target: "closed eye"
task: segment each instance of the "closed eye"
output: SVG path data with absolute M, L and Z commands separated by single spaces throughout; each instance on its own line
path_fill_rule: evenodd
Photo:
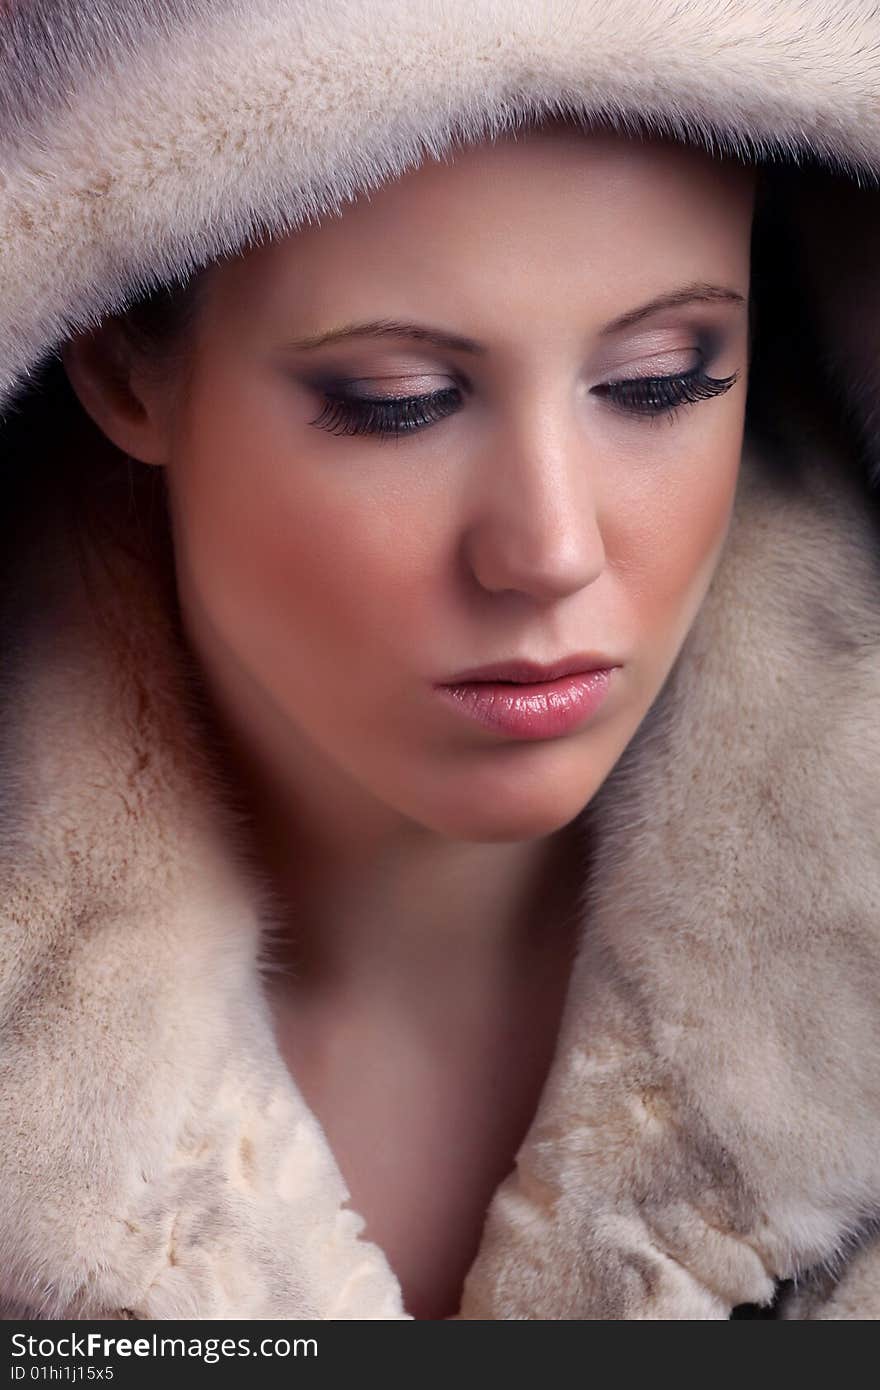
M 725 377 L 716 378 L 705 373 L 700 364 L 685 373 L 660 376 L 639 377 L 601 384 L 591 388 L 593 393 L 609 399 L 621 409 L 639 414 L 668 414 L 685 404 L 696 403 L 725 393 L 737 382 L 740 373 L 735 372 Z
M 369 434 L 381 436 L 398 435 L 422 429 L 453 413 L 458 409 L 462 396 L 461 388 L 453 386 L 432 393 L 397 397 L 364 397 L 332 392 L 324 392 L 325 405 L 320 415 L 309 423 L 332 433 L 346 435 Z
M 310 424 L 334 434 L 347 436 L 367 434 L 383 438 L 419 431 L 455 413 L 460 407 L 463 396 L 460 386 L 451 386 L 431 393 L 405 396 L 371 397 L 352 395 L 339 391 L 325 391 L 323 410 Z M 673 375 L 638 377 L 603 383 L 591 388 L 591 393 L 608 400 L 623 413 L 644 417 L 671 415 L 681 406 L 700 402 L 726 393 L 738 380 L 739 372 L 718 378 L 710 376 L 699 365 L 687 372 Z

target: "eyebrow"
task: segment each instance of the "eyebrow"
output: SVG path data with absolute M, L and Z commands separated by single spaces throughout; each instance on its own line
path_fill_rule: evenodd
M 322 333 L 290 341 L 287 346 L 296 350 L 309 351 L 349 338 L 381 339 L 388 337 L 398 337 L 426 343 L 442 349 L 484 356 L 487 352 L 486 346 L 469 337 L 411 322 L 391 319 L 381 319 L 359 323 L 353 323 Z M 605 337 L 624 329 L 661 310 L 699 301 L 746 303 L 745 297 L 735 290 L 709 284 L 697 283 L 664 293 L 605 324 L 599 331 L 599 337 Z
M 631 326 L 652 314 L 664 309 L 677 307 L 692 302 L 720 302 L 746 304 L 746 296 L 732 289 L 704 283 L 697 283 L 660 295 L 647 303 L 624 314 L 605 325 L 600 331 L 599 336 L 606 336 Z

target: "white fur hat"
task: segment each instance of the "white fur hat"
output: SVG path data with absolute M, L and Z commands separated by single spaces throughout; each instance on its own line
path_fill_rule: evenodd
M 880 176 L 880 10 L 866 0 L 460 0 L 92 0 L 16 0 L 0 16 L 0 410 L 42 358 L 73 331 L 121 308 L 162 280 L 183 279 L 195 267 L 246 247 L 252 238 L 290 230 L 460 140 L 475 139 L 547 112 L 571 113 L 624 128 L 645 127 L 749 159 L 817 161 L 875 186 Z M 864 417 L 874 412 L 879 351 L 843 366 Z M 864 335 L 847 312 L 841 351 L 858 354 Z M 863 278 L 823 292 L 850 302 L 864 297 Z M 872 245 L 878 224 L 847 236 Z

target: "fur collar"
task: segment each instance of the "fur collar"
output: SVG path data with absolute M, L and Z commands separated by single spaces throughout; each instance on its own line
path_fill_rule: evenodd
M 880 684 L 877 539 L 857 486 L 828 483 L 826 447 L 818 464 L 781 483 L 751 451 L 744 458 L 730 531 L 713 584 L 660 697 L 587 811 L 597 833 L 592 878 L 584 887 L 582 936 L 554 1062 L 517 1171 L 496 1193 L 467 1289 L 466 1316 L 576 1318 L 583 1295 L 582 1232 L 605 1186 L 617 1194 L 615 1222 L 637 1228 L 631 1185 L 657 1220 L 693 1188 L 710 1207 L 688 1218 L 711 1256 L 682 1316 L 726 1317 L 732 1305 L 770 1297 L 772 1278 L 827 1258 L 829 1174 L 856 1095 L 876 1080 L 879 957 L 865 911 L 880 901 L 877 848 Z M 167 573 L 123 477 L 111 507 L 121 546 L 77 546 L 62 499 L 47 487 L 5 620 L 2 859 L 3 893 L 0 1264 L 6 1298 L 43 1316 L 402 1318 L 401 1290 L 380 1249 L 364 1239 L 327 1141 L 277 1053 L 260 975 L 261 887 L 237 851 L 236 831 L 166 589 Z M 837 1193 L 837 1220 L 854 1225 L 870 1195 L 880 1111 L 865 1129 L 860 1167 Z M 800 947 L 818 917 L 833 911 L 846 945 L 831 971 Z M 758 1203 L 792 1205 L 784 1231 L 757 1254 L 744 1241 Z M 652 1189 L 626 1162 L 645 1132 L 657 1134 Z M 796 1167 L 802 1126 L 823 1163 L 815 1172 Z M 628 1306 L 609 1269 L 597 1309 Z M 776 1068 L 793 1088 L 784 1114 L 772 1115 Z M 608 1108 L 617 1072 L 625 1074 L 626 1108 Z M 739 1204 L 711 1213 L 717 1183 Z M 757 1104 L 762 1154 L 745 1120 Z M 810 999 L 809 1026 L 793 1026 Z M 682 1074 L 695 1092 L 678 1094 Z
M 798 451 L 791 468 L 748 446 L 727 543 L 708 596 L 656 704 L 584 816 L 596 838 L 579 949 L 552 1069 L 514 1174 L 497 1190 L 465 1289 L 464 1317 L 727 1317 L 733 1305 L 770 1299 L 774 1279 L 823 1270 L 785 1300 L 780 1316 L 880 1316 L 880 1260 L 867 1243 L 880 1209 L 880 781 L 880 623 L 877 522 L 861 481 L 823 433 L 793 419 Z M 124 544 L 78 548 L 63 493 L 47 482 L 3 596 L 0 697 L 0 1310 L 8 1317 L 405 1318 L 399 1286 L 382 1252 L 364 1238 L 324 1134 L 279 1058 L 260 978 L 263 888 L 246 863 L 176 624 L 161 553 L 119 494 L 106 494 Z M 812 152 L 850 170 L 880 170 L 880 17 L 861 3 L 829 2 L 808 26 L 803 4 L 605 1 L 570 7 L 489 0 L 422 4 L 177 0 L 96 5 L 25 0 L 0 18 L 0 298 L 0 407 L 52 345 L 146 284 L 243 244 L 257 224 L 275 232 L 447 144 L 457 121 L 470 139 L 517 114 L 562 99 L 626 122 L 647 111 L 660 127 L 743 150 Z M 869 435 L 880 390 L 844 271 L 830 286 L 818 282 L 833 367 L 858 383 L 853 409 Z

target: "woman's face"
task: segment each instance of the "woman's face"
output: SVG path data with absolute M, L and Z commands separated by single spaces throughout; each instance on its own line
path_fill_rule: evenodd
M 740 462 L 747 375 L 751 175 L 695 151 L 552 125 L 425 164 L 325 221 L 214 268 L 196 324 L 191 380 L 168 426 L 161 461 L 167 468 L 182 612 L 192 642 L 231 725 L 281 781 L 381 819 L 389 813 L 459 840 L 519 840 L 548 834 L 573 819 L 610 773 L 661 689 L 709 586 L 727 532 Z M 470 668 L 517 657 L 547 663 L 587 649 L 617 662 L 602 707 L 575 729 L 524 739 L 477 723 L 435 689 Z M 395 437 L 370 432 L 371 422 L 393 428 L 395 398 L 418 398 Z M 734 384 L 669 411 L 682 391 L 698 394 L 704 376 Z M 353 331 L 379 322 L 418 325 L 414 331 Z

